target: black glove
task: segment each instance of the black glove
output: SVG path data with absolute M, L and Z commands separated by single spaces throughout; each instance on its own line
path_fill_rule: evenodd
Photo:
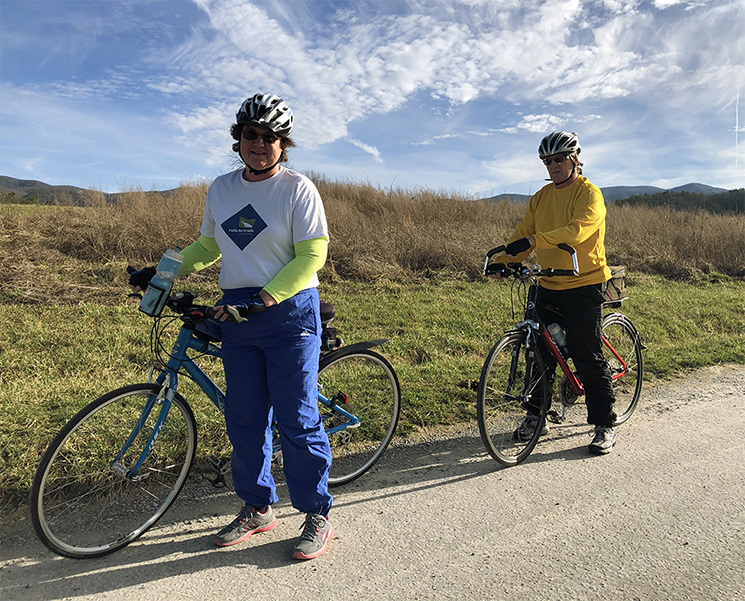
M 262 312 L 267 308 L 259 294 L 255 294 L 247 303 L 242 303 L 234 305 L 240 315 L 244 317 Z
M 487 266 L 485 273 L 485 275 L 489 275 L 498 274 L 504 277 L 508 276 L 510 274 L 510 270 L 506 266 L 504 263 L 499 262 L 497 263 L 492 263 Z
M 129 285 L 138 287 L 142 290 L 146 289 L 151 279 L 156 273 L 156 267 L 147 267 L 140 270 L 135 270 L 135 268 L 128 266 L 127 271 L 130 275 L 128 283 Z
M 531 245 L 528 239 L 524 237 L 516 240 L 508 244 L 505 249 L 505 254 L 509 255 L 514 257 L 521 253 L 530 249 Z

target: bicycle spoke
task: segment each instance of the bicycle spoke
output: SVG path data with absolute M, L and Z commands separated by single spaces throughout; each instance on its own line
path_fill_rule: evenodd
M 643 363 L 641 351 L 642 347 L 636 330 L 626 316 L 619 313 L 613 313 L 605 317 L 603 321 L 603 333 L 605 340 L 603 349 L 613 382 L 613 387 L 615 399 L 616 426 L 628 420 L 635 409 L 640 397 L 643 378 Z
M 536 445 L 545 417 L 549 380 L 542 360 L 537 353 L 530 362 L 525 351 L 525 336 L 521 333 L 514 333 L 501 340 L 491 351 L 483 367 L 477 395 L 477 415 L 482 440 L 492 456 L 505 465 L 513 465 L 525 459 Z M 537 414 L 539 422 L 535 435 L 524 437 L 521 427 L 529 410 Z
M 35 529 L 44 543 L 58 554 L 75 557 L 91 557 L 106 554 L 131 542 L 151 526 L 168 508 L 183 484 L 194 456 L 196 436 L 192 412 L 181 398 L 175 398 L 162 428 L 155 424 L 161 410 L 155 411 L 144 420 L 140 420 L 146 402 L 158 389 L 156 385 L 142 384 L 123 388 L 103 396 L 80 412 L 55 439 L 42 460 L 32 490 L 32 517 Z M 155 442 L 140 471 L 145 477 L 131 478 L 121 471 L 112 467 L 112 458 L 117 456 L 138 420 L 143 422 L 128 451 L 117 462 L 124 466 L 134 466 L 156 427 L 160 428 Z
M 319 403 L 319 409 L 331 444 L 332 462 L 329 484 L 333 486 L 346 483 L 360 476 L 368 470 L 379 460 L 393 436 L 400 412 L 400 390 L 397 378 L 390 364 L 374 351 L 364 350 L 351 354 L 327 357 L 321 365 L 319 372 L 319 392 L 325 399 L 331 399 L 340 405 L 343 411 L 335 410 L 323 402 Z M 342 412 L 350 414 L 359 421 L 352 420 Z

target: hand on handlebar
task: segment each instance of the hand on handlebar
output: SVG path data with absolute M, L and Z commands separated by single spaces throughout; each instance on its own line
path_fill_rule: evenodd
M 490 264 L 486 268 L 485 273 L 488 277 L 499 280 L 504 280 L 510 273 L 510 271 L 504 263 L 499 262 Z
M 144 291 L 148 286 L 151 279 L 156 273 L 156 267 L 148 267 L 138 270 L 128 265 L 127 270 L 129 277 L 128 283 L 134 293 Z
M 531 269 L 525 269 L 521 263 L 510 262 L 506 265 L 501 262 L 489 263 L 492 257 L 497 256 L 501 258 L 504 254 L 508 259 L 512 256 L 508 251 L 517 252 L 516 248 L 524 247 L 527 242 L 529 248 L 535 247 L 535 238 L 531 236 L 513 242 L 506 246 L 499 246 L 488 251 L 482 273 L 487 276 L 498 280 L 502 280 L 512 275 L 519 277 L 527 275 L 532 276 L 579 276 L 579 270 L 576 250 L 568 244 L 563 243 L 557 244 L 557 247 L 569 253 L 572 259 L 573 269 L 557 269 L 551 267 L 544 269 L 537 265 Z
M 256 294 L 247 302 L 234 305 L 220 305 L 215 307 L 215 319 L 222 321 L 231 321 L 237 323 L 242 323 L 248 316 L 257 314 L 265 310 L 267 306 L 259 294 Z

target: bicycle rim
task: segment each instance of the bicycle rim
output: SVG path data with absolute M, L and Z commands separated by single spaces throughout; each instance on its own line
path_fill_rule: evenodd
M 619 425 L 627 421 L 637 406 L 640 397 L 643 379 L 643 370 L 642 347 L 637 331 L 625 315 L 617 313 L 608 315 L 604 318 L 602 326 L 603 332 L 618 357 L 607 346 L 603 344 L 603 352 L 613 378 L 613 387 L 615 398 L 615 410 L 617 417 L 614 425 Z
M 319 410 L 329 437 L 332 459 L 329 481 L 330 486 L 340 485 L 352 481 L 370 469 L 380 458 L 393 437 L 400 413 L 400 388 L 396 374 L 386 359 L 371 350 L 364 350 L 344 355 L 327 357 L 321 363 L 319 370 L 319 393 L 325 398 L 334 400 L 342 409 L 360 420 L 359 426 L 352 426 L 348 417 L 319 402 Z
M 157 385 L 139 384 L 112 391 L 85 407 L 60 432 L 47 450 L 37 471 L 32 488 L 31 513 L 36 532 L 46 546 L 60 555 L 77 558 L 98 557 L 122 548 L 140 536 L 167 511 L 185 482 L 196 449 L 196 427 L 191 409 L 179 394 L 175 397 L 165 422 L 152 449 L 135 478 L 127 478 L 124 472 L 134 465 L 149 439 L 162 406 L 157 402 L 147 416 L 142 410 L 160 389 Z M 144 415 L 143 424 L 132 444 L 120 460 L 121 469 L 113 469 L 112 463 L 132 433 L 134 427 Z
M 524 332 L 508 334 L 493 347 L 483 366 L 477 394 L 477 417 L 482 441 L 493 458 L 505 465 L 514 465 L 526 459 L 535 446 L 545 424 L 550 382 L 542 357 L 537 353 L 533 354 L 531 376 L 526 378 L 528 357 Z M 539 408 L 539 422 L 530 438 L 523 438 L 516 433 L 526 416 L 526 408 L 528 399 Z

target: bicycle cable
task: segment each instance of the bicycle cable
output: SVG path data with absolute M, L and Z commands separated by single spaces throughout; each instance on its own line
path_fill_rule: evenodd
M 150 339 L 151 353 L 155 366 L 162 371 L 168 370 L 168 359 L 176 358 L 162 341 L 164 333 L 169 326 L 181 318 L 179 315 L 170 315 L 155 318 L 151 330 Z M 187 359 L 192 362 L 205 356 L 209 356 L 208 352 L 202 352 L 192 356 L 187 356 Z M 190 379 L 193 379 L 188 372 L 182 369 L 181 365 L 178 372 Z

